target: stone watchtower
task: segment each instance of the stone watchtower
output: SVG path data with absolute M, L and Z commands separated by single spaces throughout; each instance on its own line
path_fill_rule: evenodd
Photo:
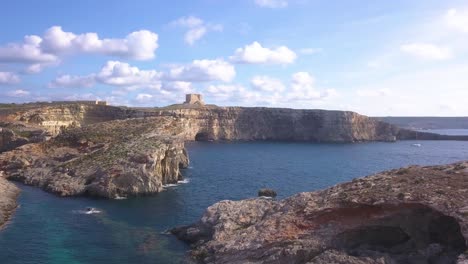
M 186 94 L 186 101 L 184 102 L 185 104 L 196 105 L 204 105 L 205 103 L 203 102 L 201 94 Z

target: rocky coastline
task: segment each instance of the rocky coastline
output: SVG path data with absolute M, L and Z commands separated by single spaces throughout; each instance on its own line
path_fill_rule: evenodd
M 371 263 L 467 263 L 468 259 L 467 245 L 468 233 L 468 161 L 449 165 L 425 167 L 413 166 L 384 172 L 337 185 L 321 191 L 301 193 L 280 201 L 258 198 L 239 201 L 221 201 L 209 207 L 197 223 L 187 226 L 175 228 L 171 230 L 174 235 L 192 245 L 190 259 L 199 263 L 352 263 L 360 264 Z
M 0 231 L 7 222 L 17 206 L 17 198 L 19 194 L 20 190 L 14 184 L 9 182 L 0 176 Z
M 61 196 L 74 196 L 81 195 L 114 198 L 154 194 L 163 190 L 165 184 L 172 184 L 182 179 L 181 169 L 188 167 L 189 159 L 183 144 L 187 141 L 238 140 L 273 140 L 344 143 L 370 141 L 392 141 L 409 139 L 468 140 L 466 136 L 443 136 L 435 134 L 411 131 L 352 112 L 317 110 L 302 110 L 275 108 L 218 107 L 211 105 L 177 105 L 161 108 L 133 108 L 75 103 L 38 103 L 40 104 L 10 105 L 0 107 L 0 178 L 20 182 L 38 187 Z M 10 202 L 12 190 L 0 195 Z M 15 207 L 11 205 L 5 208 Z
M 154 117 L 156 118 L 118 120 L 65 130 L 58 136 L 46 142 L 27 144 L 11 151 L 0 154 L 0 170 L 6 179 L 17 181 L 30 185 L 37 186 L 47 191 L 63 196 L 85 195 L 112 198 L 151 194 L 159 192 L 163 189 L 164 184 L 175 183 L 183 178 L 180 169 L 186 167 L 189 161 L 184 146 L 182 124 L 178 119 L 170 117 Z

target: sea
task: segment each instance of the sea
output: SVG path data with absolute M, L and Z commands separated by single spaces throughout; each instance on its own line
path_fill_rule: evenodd
M 176 185 L 167 186 L 163 192 L 153 196 L 114 200 L 80 198 L 61 198 L 36 188 L 18 184 L 22 191 L 18 201 L 20 205 L 10 222 L 0 233 L 0 264 L 76 264 L 165 263 L 182 263 L 190 247 L 165 232 L 170 228 L 195 222 L 200 218 L 207 207 L 221 200 L 237 200 L 256 197 L 259 188 L 273 188 L 278 194 L 277 200 L 299 193 L 317 190 L 381 171 L 409 165 L 431 165 L 449 163 L 468 159 L 468 141 L 400 141 L 395 143 L 374 142 L 370 143 L 338 144 L 293 143 L 289 142 L 200 142 L 186 143 L 191 160 L 190 167 L 183 171 L 185 180 Z M 99 212 L 86 214 L 86 207 L 94 207 Z

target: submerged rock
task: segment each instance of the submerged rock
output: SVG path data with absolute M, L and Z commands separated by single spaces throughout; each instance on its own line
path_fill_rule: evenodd
M 277 193 L 273 190 L 272 189 L 268 189 L 264 188 L 265 189 L 260 189 L 258 192 L 258 196 L 260 197 L 264 196 L 262 197 L 271 197 L 273 198 L 277 196 Z
M 171 230 L 177 237 L 192 244 L 191 258 L 201 263 L 357 263 L 457 263 L 462 263 L 467 258 L 468 216 L 468 162 L 442 166 L 422 167 L 416 166 L 384 172 L 338 185 L 321 191 L 301 193 L 280 201 L 260 199 L 252 199 L 240 201 L 222 201 L 209 207 L 199 222 L 189 226 L 181 227 Z

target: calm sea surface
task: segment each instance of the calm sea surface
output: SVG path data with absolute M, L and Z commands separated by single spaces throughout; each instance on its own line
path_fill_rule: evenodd
M 191 161 L 190 168 L 184 172 L 189 182 L 175 187 L 168 187 L 166 191 L 155 196 L 123 200 L 100 200 L 84 198 L 59 198 L 35 188 L 21 185 L 20 207 L 6 229 L 0 232 L 0 263 L 46 263 L 50 264 L 99 263 L 180 263 L 188 247 L 171 236 L 162 234 L 168 228 L 196 221 L 208 206 L 220 200 L 231 199 L 237 200 L 256 196 L 257 189 L 264 187 L 274 188 L 282 199 L 298 192 L 317 190 L 358 177 L 393 168 L 414 164 L 426 165 L 447 163 L 468 159 L 468 142 L 446 141 L 404 141 L 395 143 L 329 144 L 288 143 L 187 143 Z M 80 211 L 89 206 L 99 208 L 100 214 L 86 215 Z M 420 147 L 412 146 L 420 142 Z

